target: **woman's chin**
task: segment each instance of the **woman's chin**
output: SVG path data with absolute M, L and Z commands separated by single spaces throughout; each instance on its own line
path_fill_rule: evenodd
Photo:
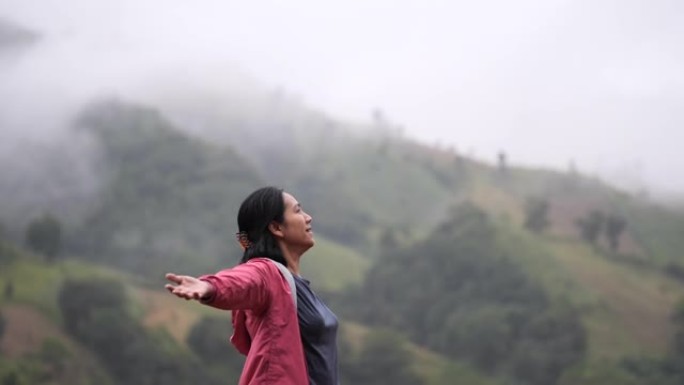
M 310 239 L 308 244 L 307 245 L 307 250 L 310 249 L 315 246 L 315 241 L 313 237 L 313 235 Z

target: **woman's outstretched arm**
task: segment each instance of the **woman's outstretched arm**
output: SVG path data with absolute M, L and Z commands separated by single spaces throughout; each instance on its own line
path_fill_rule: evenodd
M 165 287 L 169 292 L 180 298 L 183 298 L 187 300 L 200 300 L 212 297 L 215 292 L 214 286 L 207 282 L 191 276 L 172 274 L 174 273 L 167 273 L 165 278 L 176 285 L 166 284 Z
M 259 258 L 232 268 L 223 270 L 211 275 L 204 275 L 200 277 L 194 277 L 169 273 L 165 277 L 175 285 L 169 284 L 165 286 L 168 291 L 181 298 L 198 300 L 207 305 L 225 310 L 248 309 L 256 311 L 263 310 L 268 304 L 270 295 L 268 282 L 279 282 L 280 274 L 276 267 L 267 259 Z

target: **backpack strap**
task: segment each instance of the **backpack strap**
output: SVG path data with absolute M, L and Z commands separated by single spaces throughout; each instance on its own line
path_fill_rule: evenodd
M 291 292 L 293 302 L 295 306 L 295 311 L 297 308 L 297 300 L 296 287 L 293 275 L 287 268 L 287 267 L 277 261 L 271 260 L 280 271 L 287 281 L 289 285 Z

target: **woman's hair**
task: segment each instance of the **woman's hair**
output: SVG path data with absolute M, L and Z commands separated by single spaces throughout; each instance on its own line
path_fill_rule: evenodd
M 284 216 L 285 206 L 283 196 L 283 190 L 275 187 L 265 187 L 257 190 L 250 194 L 243 202 L 240 207 L 237 218 L 239 231 L 238 236 L 246 237 L 248 242 L 248 247 L 246 247 L 240 263 L 244 263 L 253 258 L 260 257 L 264 257 L 269 258 L 285 265 L 288 265 L 274 236 L 269 229 L 269 224 L 273 221 L 281 224 L 284 220 Z

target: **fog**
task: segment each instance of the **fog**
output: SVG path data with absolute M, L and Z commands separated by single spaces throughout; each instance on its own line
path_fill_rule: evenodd
M 684 159 L 679 152 L 684 136 L 684 3 L 677 0 L 637 1 L 542 0 L 465 2 L 441 1 L 279 1 L 83 0 L 0 0 L 0 17 L 42 34 L 40 41 L 29 52 L 0 56 L 0 120 L 6 144 L 14 140 L 40 141 L 58 135 L 77 107 L 93 96 L 113 94 L 145 100 L 173 83 L 212 88 L 228 88 L 249 97 L 256 87 L 281 88 L 340 120 L 370 122 L 372 110 L 379 109 L 389 120 L 404 127 L 406 135 L 433 145 L 450 146 L 477 158 L 494 161 L 498 151 L 505 151 L 513 164 L 566 169 L 571 162 L 582 172 L 595 174 L 631 190 L 647 189 L 656 195 L 684 194 Z

